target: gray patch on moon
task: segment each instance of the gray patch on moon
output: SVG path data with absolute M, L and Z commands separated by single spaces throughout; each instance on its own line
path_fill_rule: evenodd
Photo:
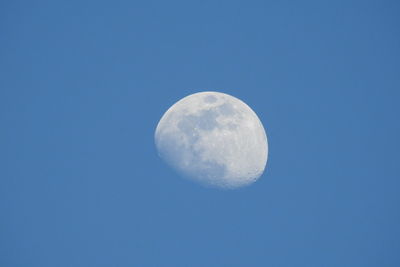
M 209 103 L 214 103 L 218 100 L 217 99 L 215 96 L 211 95 L 206 95 L 208 96 L 204 97 L 204 102 Z
M 238 127 L 238 125 L 233 123 L 229 123 L 225 126 L 230 130 L 236 130 Z
M 182 117 L 178 123 L 178 128 L 188 136 L 195 136 L 198 129 L 207 131 L 211 131 L 216 128 L 221 128 L 221 125 L 217 121 L 217 117 L 221 115 L 227 117 L 237 115 L 237 111 L 234 108 L 231 103 L 225 103 L 210 109 L 201 111 L 200 113 L 195 115 L 193 114 L 187 115 Z M 210 95 L 205 98 L 213 98 L 212 101 L 216 101 L 216 97 L 211 95 Z M 232 124 L 228 127 L 231 128 L 236 126 Z
M 218 126 L 218 121 L 217 123 L 216 119 L 219 115 L 213 110 L 207 110 L 200 112 L 199 115 L 189 115 L 185 116 L 180 120 L 178 124 L 178 128 L 186 134 L 191 135 L 199 129 L 207 131 L 211 131 L 212 130 Z
M 232 104 L 228 103 L 225 103 L 223 104 L 219 106 L 218 105 L 218 110 L 222 115 L 227 116 L 232 116 L 236 114 L 236 112 L 233 107 Z

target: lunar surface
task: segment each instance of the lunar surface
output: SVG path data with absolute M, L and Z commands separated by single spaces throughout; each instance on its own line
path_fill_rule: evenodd
M 222 188 L 231 189 L 251 184 L 261 176 L 266 166 L 268 151 L 267 137 L 263 126 L 256 114 L 250 107 L 240 100 L 227 94 L 216 92 L 200 92 L 183 98 L 168 109 L 162 117 L 157 126 L 155 134 L 155 141 L 159 156 L 183 176 L 199 182 L 204 185 Z

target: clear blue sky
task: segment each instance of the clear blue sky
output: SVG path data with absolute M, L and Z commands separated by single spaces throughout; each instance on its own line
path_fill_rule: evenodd
M 400 112 L 400 5 L 397 1 L 212 1 L 2 1 L 0 7 L 0 266 L 9 267 L 167 266 L 180 267 L 214 266 L 331 267 L 400 266 L 400 166 L 399 162 Z M 269 158 L 265 174 L 252 186 L 233 191 L 223 191 L 206 188 L 180 178 L 158 158 L 152 138 L 158 121 L 169 106 L 186 95 L 203 90 L 221 91 L 242 99 L 256 111 L 265 126 L 269 140 Z

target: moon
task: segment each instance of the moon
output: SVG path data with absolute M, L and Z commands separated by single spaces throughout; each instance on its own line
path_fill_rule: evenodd
M 185 97 L 174 104 L 164 114 L 156 127 L 155 136 L 156 147 L 161 158 L 174 169 L 183 176 L 207 186 L 228 189 L 232 189 L 248 185 L 256 181 L 263 173 L 266 165 L 268 154 L 268 146 L 266 134 L 263 126 L 257 115 L 249 106 L 239 99 L 227 94 L 218 92 L 200 92 Z

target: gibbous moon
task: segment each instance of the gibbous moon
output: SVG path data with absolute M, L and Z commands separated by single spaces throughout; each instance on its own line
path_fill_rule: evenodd
M 155 134 L 155 142 L 159 155 L 172 167 L 183 176 L 199 182 L 204 185 L 221 188 L 232 189 L 251 184 L 261 176 L 265 168 L 268 154 L 268 147 L 266 134 L 263 125 L 253 110 L 241 100 L 227 94 L 216 92 L 201 92 L 184 97 L 168 109 L 162 117 L 157 126 Z

